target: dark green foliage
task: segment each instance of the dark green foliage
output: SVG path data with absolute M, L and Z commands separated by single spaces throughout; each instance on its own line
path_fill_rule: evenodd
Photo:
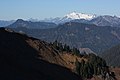
M 57 39 L 54 43 L 53 41 L 53 47 L 57 49 L 58 49 L 58 44 Z
M 72 50 L 74 54 L 79 55 L 80 55 L 80 51 L 76 48 L 74 46 Z
M 76 71 L 79 75 L 80 73 L 81 63 L 76 59 L 75 66 L 76 64 Z
M 84 66 L 84 72 L 85 70 L 84 75 L 83 77 L 87 78 L 91 78 L 93 75 L 94 74 L 93 71 L 92 66 L 91 68 L 89 63 L 86 63 Z
M 71 50 L 69 46 L 65 44 L 64 47 L 64 51 L 69 52 L 71 52 Z
M 55 49 L 56 49 L 61 52 L 64 50 L 62 43 L 60 43 L 56 40 L 52 43 L 51 43 Z
M 81 76 L 84 78 L 92 78 L 94 74 L 95 75 L 103 75 L 101 76 L 106 77 L 106 73 L 109 73 L 109 69 L 106 64 L 106 61 L 101 58 L 100 57 L 95 55 L 96 54 L 86 54 L 86 52 L 84 52 L 83 56 L 82 54 L 83 58 L 84 58 L 88 60 L 89 61 L 84 61 L 84 59 L 80 60 L 82 61 L 80 63 L 76 58 L 75 66 L 76 64 L 76 72 Z M 65 51 L 68 52 L 72 53 L 80 57 L 80 55 L 81 57 L 80 52 L 77 48 L 73 47 L 72 49 L 66 44 L 62 45 L 62 43 L 59 43 L 56 39 L 55 42 L 51 43 L 55 49 L 56 49 L 61 52 Z
M 92 65 L 89 63 L 85 63 L 85 61 L 83 59 L 80 64 L 79 62 L 80 66 L 81 64 L 79 71 L 80 69 L 79 74 L 80 72 L 79 76 L 80 75 L 84 78 L 91 78 L 93 75 L 93 70 L 94 72 Z
M 83 59 L 81 62 L 78 62 L 78 60 L 76 60 L 76 72 L 84 78 L 92 78 L 94 74 L 95 75 L 101 75 L 102 72 L 106 72 L 110 71 L 106 69 L 108 69 L 106 64 L 105 60 L 104 60 L 101 58 L 93 54 L 89 54 L 87 57 L 88 59 L 89 60 L 85 62 Z
M 66 44 L 62 45 L 64 44 L 60 43 L 56 40 L 52 43 L 49 44 L 53 45 L 54 48 L 61 52 L 65 51 L 69 53 L 70 52 L 80 57 L 82 56 L 80 53 L 80 52 L 77 48 L 73 47 L 74 48 L 69 48 L 71 47 Z
M 83 55 L 81 55 L 79 50 L 77 48 L 73 48 L 71 49 L 68 45 L 64 44 L 66 45 L 62 45 L 62 43 L 57 42 L 59 41 L 54 41 L 56 42 L 52 42 L 54 43 L 52 44 L 54 48 L 55 48 L 59 51 L 63 52 L 64 51 L 72 53 L 80 57 L 80 56 L 84 56 L 82 57 L 88 60 L 86 61 L 85 62 L 83 58 L 80 63 L 76 58 L 75 66 L 76 64 L 76 70 L 77 74 L 78 74 L 84 78 L 92 78 L 94 74 L 95 75 L 102 75 L 103 78 L 105 78 L 107 73 L 111 73 L 109 72 L 109 68 L 107 66 L 106 61 L 101 58 L 98 56 L 94 54 L 86 54 L 85 51 Z M 114 75 L 113 76 L 114 78 Z
M 57 50 L 62 51 L 63 51 L 64 48 L 63 47 L 62 43 L 58 43 L 58 47 L 59 49 Z
M 93 65 L 94 69 L 94 73 L 97 75 L 101 74 L 102 67 L 103 68 L 107 66 L 105 60 L 104 60 L 98 56 L 97 56 L 93 54 L 89 54 L 89 63 L 91 63 Z

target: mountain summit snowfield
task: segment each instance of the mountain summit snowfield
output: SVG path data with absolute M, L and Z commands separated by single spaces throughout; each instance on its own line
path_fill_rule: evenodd
M 26 21 L 29 21 L 30 23 L 33 22 L 37 22 L 35 23 L 40 22 L 42 22 L 47 23 L 45 22 L 49 23 L 53 23 L 58 25 L 59 24 L 63 24 L 67 22 L 76 22 L 81 23 L 94 24 L 98 26 L 109 26 L 116 27 L 120 27 L 120 16 L 115 16 L 107 15 L 103 15 L 89 14 L 76 12 L 72 12 L 68 14 L 67 14 L 62 17 L 48 18 L 42 19 L 44 20 L 39 19 L 35 19 L 31 18 Z M 2 27 L 6 26 L 5 23 L 8 24 L 8 23 L 4 21 L 0 21 L 0 27 Z M 11 25 L 13 23 L 12 21 Z M 37 25 L 38 27 L 40 26 L 38 25 Z
M 65 17 L 69 19 L 81 19 L 90 20 L 96 17 L 96 15 L 88 14 L 81 13 L 73 12 L 71 13 L 66 15 Z
M 120 17 L 118 16 L 104 15 L 102 15 L 88 14 L 76 12 L 71 12 L 73 13 L 66 14 L 66 15 L 62 17 L 50 18 L 42 20 L 40 21 L 46 22 L 50 22 L 58 24 L 63 24 L 67 22 L 71 22 L 69 21 L 73 22 L 84 23 L 90 24 L 94 24 L 98 26 L 109 26 L 116 27 L 120 27 Z
M 69 22 L 69 21 L 78 19 L 79 20 L 83 19 L 86 20 L 91 20 L 97 17 L 96 16 L 96 15 L 91 14 L 87 14 L 75 12 L 72 12 L 62 17 L 52 18 L 48 18 L 40 21 L 48 22 L 52 22 L 57 24 L 62 23 Z

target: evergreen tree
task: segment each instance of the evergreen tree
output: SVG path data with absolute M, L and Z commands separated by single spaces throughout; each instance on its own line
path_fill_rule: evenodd
M 74 46 L 72 50 L 74 54 L 80 56 L 80 51 L 76 48 Z
M 65 44 L 64 47 L 64 51 L 71 52 L 70 47 L 69 46 Z
M 85 75 L 84 76 L 85 69 L 84 64 L 85 66 L 85 62 L 82 58 L 81 63 L 80 74 L 83 78 Z
M 81 64 L 78 60 L 77 57 L 75 63 L 76 67 L 76 71 L 80 76 L 80 72 Z
M 58 47 L 58 43 L 56 39 L 53 43 L 53 46 L 56 50 Z
M 58 50 L 62 52 L 63 51 L 63 47 L 62 43 L 58 43 Z

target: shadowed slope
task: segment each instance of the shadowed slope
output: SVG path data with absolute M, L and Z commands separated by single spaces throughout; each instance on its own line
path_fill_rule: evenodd
M 113 47 L 107 50 L 102 54 L 101 55 L 106 61 L 108 64 L 108 65 L 113 66 L 120 66 L 120 44 L 118 45 Z
M 45 53 L 41 53 L 34 48 L 29 45 L 31 44 L 28 44 L 27 40 L 36 40 L 38 39 L 31 38 L 21 34 L 15 33 L 9 30 L 4 30 L 6 29 L 2 28 L 0 30 L 0 72 L 1 76 L 0 79 L 3 80 L 81 80 L 80 77 L 71 72 L 69 69 L 62 67 L 58 65 L 53 64 L 46 61 L 38 57 L 42 57 L 42 56 L 38 54 L 47 54 Z M 45 45 L 40 44 L 43 46 Z M 40 42 L 42 42 L 41 40 Z

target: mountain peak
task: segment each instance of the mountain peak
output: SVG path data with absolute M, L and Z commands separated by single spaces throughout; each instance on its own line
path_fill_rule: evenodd
M 25 20 L 22 19 L 17 19 L 17 22 L 21 22 Z
M 65 15 L 66 16 L 54 18 L 50 18 L 42 20 L 42 21 L 49 22 L 53 22 L 57 24 L 68 22 L 74 20 L 78 19 L 79 20 L 84 20 L 82 19 L 87 20 L 91 20 L 97 16 L 93 14 L 91 14 L 79 13 L 74 11 L 70 13 Z
M 77 19 L 81 19 L 90 20 L 96 17 L 96 15 L 89 14 L 79 13 L 74 11 L 74 12 L 67 14 L 65 17 L 69 19 L 74 19 L 72 20 Z

